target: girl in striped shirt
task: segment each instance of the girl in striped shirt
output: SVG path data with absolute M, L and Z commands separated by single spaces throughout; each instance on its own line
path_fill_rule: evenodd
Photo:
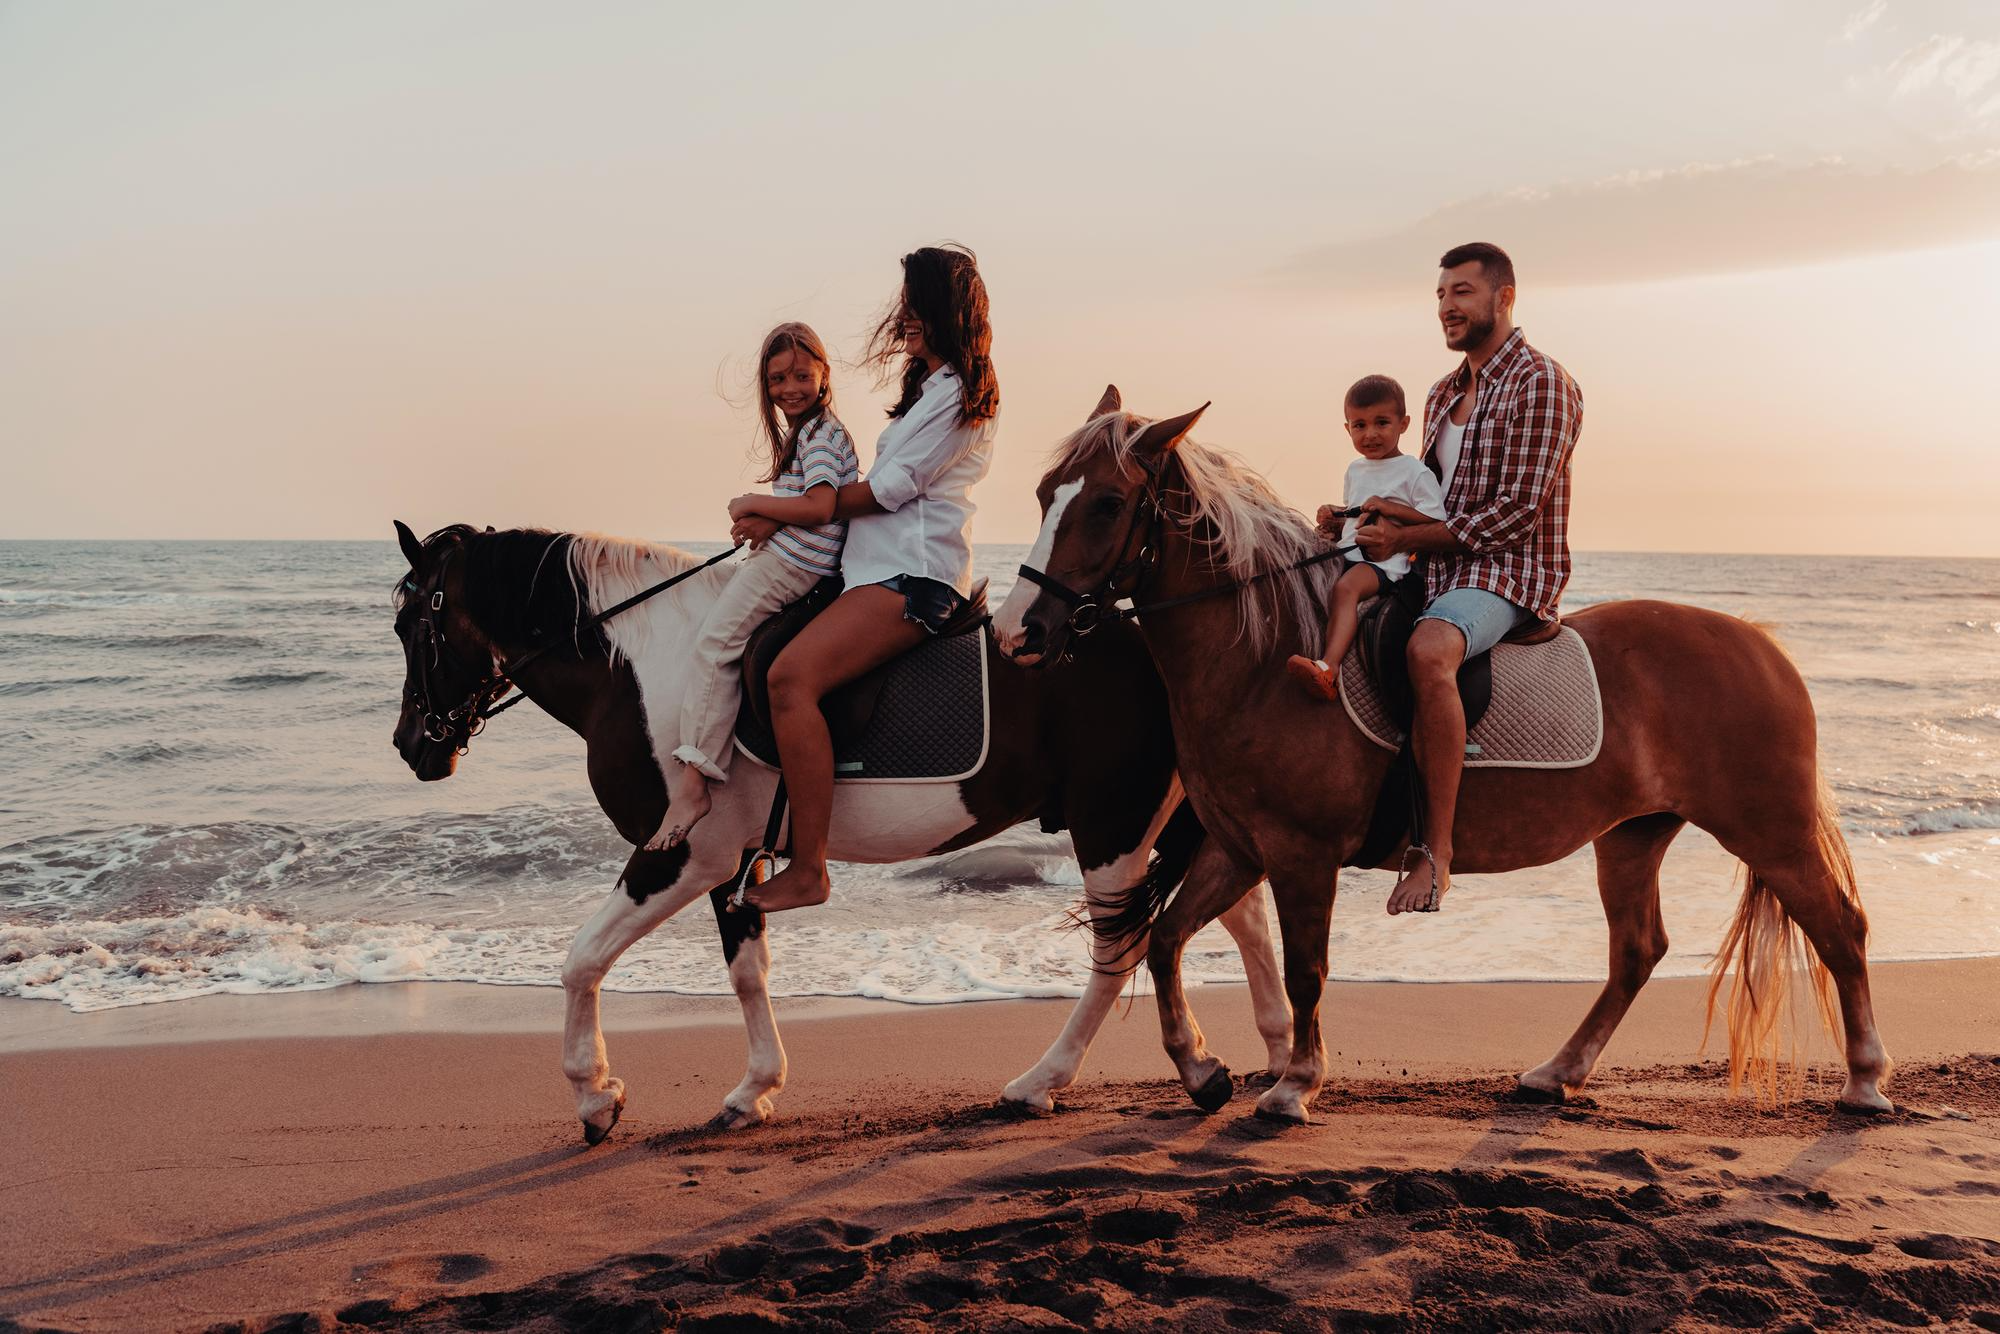
M 847 432 L 833 412 L 829 360 L 822 341 L 807 325 L 791 321 L 774 328 L 764 339 L 757 377 L 761 422 L 772 456 L 764 481 L 772 484 L 772 494 L 749 493 L 729 502 L 732 522 L 755 516 L 780 525 L 738 565 L 705 620 L 696 645 L 696 675 L 683 699 L 666 815 L 647 849 L 675 847 L 710 809 L 709 782 L 727 782 L 733 732 L 740 701 L 739 662 L 750 634 L 776 610 L 800 598 L 823 578 L 839 574 L 847 523 L 833 518 L 837 489 L 860 478 L 856 453 Z M 655 752 L 662 750 L 656 722 Z

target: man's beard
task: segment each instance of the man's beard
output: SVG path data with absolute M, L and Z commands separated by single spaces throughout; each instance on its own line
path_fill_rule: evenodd
M 1447 350 L 1462 351 L 1482 345 L 1494 331 L 1498 323 L 1491 315 L 1482 319 L 1467 317 L 1465 329 L 1456 339 L 1447 337 Z

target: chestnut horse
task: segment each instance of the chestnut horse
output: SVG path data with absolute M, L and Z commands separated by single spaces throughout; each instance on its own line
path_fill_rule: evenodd
M 589 1144 L 607 1135 L 624 1105 L 624 1086 L 610 1071 L 599 1023 L 599 984 L 622 952 L 704 893 L 715 905 L 730 977 L 749 1034 L 749 1067 L 714 1122 L 733 1129 L 766 1121 L 787 1071 L 767 988 L 770 958 L 762 913 L 723 907 L 750 850 L 761 842 L 778 775 L 742 760 L 689 841 L 668 851 L 642 849 L 666 811 L 666 787 L 648 732 L 649 709 L 677 718 L 702 620 L 730 572 L 666 546 L 563 533 L 446 528 L 420 543 L 400 521 L 395 527 L 412 570 L 396 589 L 396 631 L 405 644 L 407 680 L 393 743 L 420 780 L 449 778 L 481 714 L 511 679 L 525 695 L 586 740 L 589 778 L 602 809 L 634 850 L 605 902 L 578 933 L 562 973 L 567 1002 L 563 1062 Z M 968 846 L 1037 817 L 1070 829 L 1093 925 L 1112 925 L 1135 891 L 1154 898 L 1179 878 L 1202 834 L 1182 800 L 1162 687 L 1136 634 L 1100 641 L 1062 682 L 1008 665 L 991 645 L 990 744 L 980 769 L 962 782 L 840 784 L 835 791 L 832 856 L 850 862 L 897 862 Z M 1143 918 L 1137 933 L 1101 930 L 1093 935 L 1093 973 L 1066 1026 L 1040 1062 L 1005 1087 L 1002 1100 L 1043 1110 L 1074 1079 L 1091 1041 L 1144 950 Z M 1288 1060 L 1291 1026 L 1261 899 L 1252 896 L 1222 916 L 1238 946 L 1274 1078 Z M 659 581 L 684 573 L 687 579 L 596 627 L 590 618 Z
M 1118 598 L 1129 597 L 1168 694 L 1184 786 L 1208 835 L 1181 890 L 1155 921 L 1149 950 L 1166 1046 L 1190 1092 L 1216 1089 L 1219 1064 L 1206 1050 L 1177 980 L 1187 936 L 1267 875 L 1277 907 L 1294 1030 L 1287 1072 L 1259 1101 L 1260 1113 L 1301 1122 L 1326 1073 L 1319 1017 L 1337 872 L 1358 851 L 1391 756 L 1363 737 L 1344 710 L 1306 697 L 1280 668 L 1290 652 L 1317 653 L 1334 565 L 1290 568 L 1321 549 L 1312 528 L 1234 457 L 1187 439 L 1200 411 L 1158 422 L 1125 414 L 1114 386 L 1085 425 L 1062 442 L 1038 490 L 1045 520 L 1023 578 L 996 617 L 995 634 L 1015 660 L 1031 664 L 1060 655 L 1073 632 L 1101 621 Z M 1815 712 L 1799 672 L 1767 633 L 1741 619 L 1662 601 L 1625 601 L 1593 606 L 1566 621 L 1588 643 L 1602 693 L 1606 733 L 1598 758 L 1580 769 L 1467 770 L 1454 828 L 1454 872 L 1497 872 L 1552 863 L 1591 842 L 1610 933 L 1609 978 L 1579 1029 L 1548 1061 L 1518 1077 L 1525 1095 L 1559 1100 L 1582 1087 L 1627 1008 L 1667 949 L 1657 874 L 1668 844 L 1688 822 L 1709 832 L 1745 865 L 1746 889 L 1718 954 L 1709 1007 L 1731 963 L 1735 976 L 1727 1007 L 1733 1089 L 1746 1078 L 1775 1094 L 1777 1027 L 1799 941 L 1823 1018 L 1832 1026 L 1829 968 L 1844 1023 L 1847 1076 L 1838 1101 L 1849 1110 L 1888 1110 L 1881 1087 L 1890 1067 L 1872 1015 L 1865 955 L 1866 923 L 1843 837 L 1817 767 Z

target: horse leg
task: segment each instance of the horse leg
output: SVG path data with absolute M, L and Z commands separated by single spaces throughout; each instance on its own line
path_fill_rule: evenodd
M 1331 872 L 1316 868 L 1339 865 L 1337 855 L 1293 857 L 1294 865 L 1270 876 L 1284 953 L 1285 983 L 1293 1014 L 1292 1042 L 1283 1076 L 1258 1099 L 1258 1116 L 1302 1125 L 1309 1121 L 1308 1107 L 1324 1082 L 1326 1063 L 1318 1013 L 1328 967 L 1328 946 L 1332 911 L 1337 885 L 1337 869 Z
M 1877 1113 L 1893 1110 L 1893 1103 L 1879 1089 L 1892 1069 L 1873 1016 L 1866 960 L 1867 922 L 1837 815 L 1829 801 L 1815 797 L 1810 811 L 1785 820 L 1747 820 L 1709 829 L 1730 852 L 1744 859 L 1750 879 L 1732 932 L 1742 931 L 1759 915 L 1774 908 L 1801 928 L 1825 969 L 1832 974 L 1841 1012 L 1847 1073 L 1837 1105 L 1852 1112 Z M 1763 954 L 1766 975 L 1775 977 L 1782 962 L 1776 953 L 1782 940 L 1776 922 L 1766 922 L 1762 931 L 1748 933 L 1738 957 L 1739 985 L 1743 969 L 1754 965 L 1752 946 Z M 1788 999 L 1781 995 L 1760 995 L 1747 994 L 1747 1010 L 1739 1031 L 1735 1003 L 1731 1004 L 1732 1070 L 1742 1069 L 1739 1039 L 1753 1034 L 1760 1010 Z
M 1292 1040 L 1292 1013 L 1285 995 L 1283 973 L 1269 927 L 1264 894 L 1254 888 L 1221 914 L 1219 920 L 1236 944 L 1241 955 L 1257 1028 L 1267 1047 L 1266 1077 L 1271 1083 L 1282 1077 L 1289 1063 Z
M 1009 1083 L 1002 1091 L 1001 1103 L 1042 1111 L 1053 1110 L 1053 1093 L 1072 1084 L 1091 1044 L 1134 969 L 1145 956 L 1147 934 L 1143 929 L 1126 941 L 1109 941 L 1090 931 L 1092 971 L 1084 991 L 1058 1037 L 1035 1066 Z M 1137 847 L 1103 865 L 1084 870 L 1086 908 L 1093 925 L 1119 912 L 1142 887 L 1151 850 L 1183 796 L 1176 780 Z
M 745 853 L 736 876 L 708 891 L 719 928 L 732 988 L 741 1006 L 749 1050 L 746 1072 L 740 1084 L 723 1099 L 723 1108 L 709 1124 L 720 1129 L 740 1129 L 767 1122 L 773 1114 L 771 1096 L 781 1090 L 787 1077 L 787 1059 L 778 1032 L 768 989 L 770 961 L 765 915 L 752 908 L 731 909 L 728 902 L 736 883 L 754 854 Z
M 1147 960 L 1155 985 L 1164 1045 L 1192 1099 L 1206 1111 L 1218 1110 L 1234 1093 L 1228 1067 L 1208 1052 L 1200 1029 L 1187 1003 L 1179 968 L 1186 941 L 1200 928 L 1240 900 L 1262 875 L 1258 868 L 1240 865 L 1211 837 L 1197 851 L 1183 886 L 1153 924 Z
M 735 850 L 719 853 L 716 842 L 691 840 L 666 851 L 634 850 L 611 894 L 576 935 L 561 973 L 567 1002 L 562 1067 L 574 1090 L 587 1145 L 603 1140 L 621 1115 L 625 1100 L 623 1082 L 611 1076 L 599 1017 L 599 990 L 603 977 L 624 951 L 725 875 L 739 853 Z
M 1607 982 L 1579 1028 L 1549 1060 L 1518 1077 L 1522 1092 L 1557 1103 L 1581 1090 L 1615 1029 L 1669 946 L 1660 910 L 1658 873 L 1667 848 L 1686 823 L 1678 814 L 1662 813 L 1629 819 L 1601 836 L 1594 843 L 1599 891 L 1611 936 Z

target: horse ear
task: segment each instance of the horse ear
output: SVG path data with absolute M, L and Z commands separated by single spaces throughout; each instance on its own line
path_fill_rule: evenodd
M 423 565 L 424 553 L 422 545 L 409 527 L 399 520 L 394 520 L 394 525 L 402 551 L 410 562 L 412 572 L 420 571 Z
M 1119 391 L 1115 385 L 1108 385 L 1098 403 L 1087 420 L 1091 420 L 1109 413 L 1117 412 L 1122 409 L 1122 399 Z
M 1178 446 L 1211 404 L 1205 402 L 1200 408 L 1178 417 L 1156 422 L 1148 426 L 1132 444 L 1132 452 L 1142 457 L 1160 457 Z

